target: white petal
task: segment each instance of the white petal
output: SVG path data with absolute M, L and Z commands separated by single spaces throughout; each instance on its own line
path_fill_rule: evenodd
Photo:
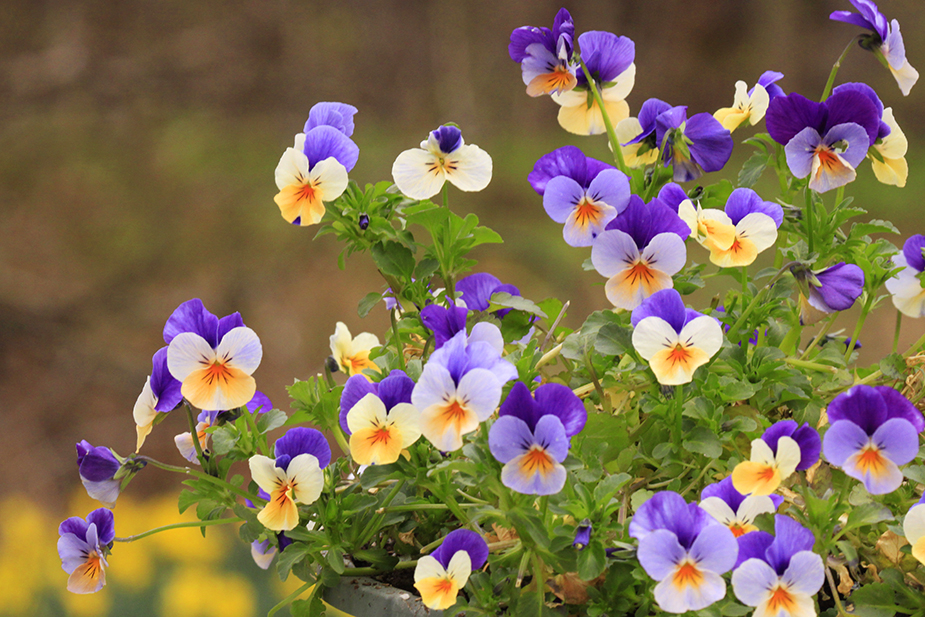
M 497 326 L 488 322 L 479 322 L 473 326 L 471 331 L 467 339 L 467 344 L 471 345 L 476 342 L 485 342 L 492 346 L 500 355 L 503 352 L 504 344 L 503 336 Z
M 396 185 L 402 193 L 411 198 L 420 200 L 429 198 L 437 194 L 441 189 L 445 181 L 445 175 L 437 157 L 432 153 L 422 149 L 410 149 L 399 154 L 392 167 L 392 175 Z
M 385 406 L 379 397 L 372 393 L 369 393 L 359 400 L 349 411 L 346 418 L 349 430 L 353 433 L 366 428 L 381 427 L 385 425 L 387 421 L 387 415 Z
M 904 534 L 909 543 L 914 545 L 917 541 L 925 535 L 925 504 L 917 504 L 911 508 L 904 518 L 903 525 Z
M 612 277 L 624 270 L 639 258 L 639 252 L 635 242 L 630 235 L 620 230 L 613 229 L 605 231 L 596 238 L 592 246 L 591 258 L 592 264 L 598 273 L 606 277 Z
M 421 433 L 419 418 L 421 413 L 412 405 L 407 403 L 398 403 L 388 412 L 388 421 L 393 424 L 400 432 L 402 439 L 402 448 L 407 448 L 412 444 L 420 437 Z
M 464 550 L 459 550 L 451 557 L 446 571 L 450 578 L 454 580 L 460 588 L 464 587 L 471 573 L 471 559 L 468 553 Z
M 733 571 L 732 578 L 733 591 L 739 601 L 746 605 L 755 607 L 767 600 L 771 590 L 778 584 L 779 578 L 773 568 L 761 559 L 750 558 Z
M 750 461 L 756 463 L 771 466 L 775 466 L 775 460 L 774 453 L 768 444 L 762 439 L 758 438 L 751 442 L 751 448 Z
M 274 460 L 262 455 L 255 455 L 249 459 L 248 463 L 252 478 L 259 487 L 268 493 L 272 492 L 280 482 L 287 479 L 286 472 L 276 466 Z
M 895 159 L 904 157 L 907 152 L 908 146 L 908 140 L 896 121 L 894 117 L 892 108 L 889 107 L 884 109 L 882 121 L 890 127 L 891 131 L 889 135 L 883 139 L 881 144 L 874 146 L 885 158 L 891 158 Z
M 736 226 L 736 235 L 747 238 L 755 244 L 756 248 L 759 253 L 773 245 L 776 241 L 778 234 L 777 226 L 772 218 L 764 213 L 757 212 L 753 212 L 742 218 Z
M 780 473 L 781 481 L 790 476 L 795 470 L 801 459 L 801 453 L 800 448 L 796 441 L 787 436 L 783 436 L 778 439 L 775 461 Z
M 216 356 L 220 358 L 228 358 L 227 365 L 240 370 L 248 375 L 252 374 L 260 364 L 262 357 L 262 346 L 258 337 L 254 331 L 247 327 L 236 327 L 227 332 L 220 342 L 216 351 Z
M 648 360 L 659 351 L 677 344 L 679 337 L 670 324 L 660 317 L 650 316 L 640 321 L 633 331 L 632 342 L 635 349 L 644 359 Z
M 692 320 L 685 325 L 677 336 L 678 340 L 688 346 L 692 346 L 703 350 L 708 356 L 712 357 L 722 347 L 723 335 L 722 328 L 714 318 L 707 316 L 701 316 Z
M 787 586 L 789 592 L 796 594 L 814 595 L 821 589 L 825 579 L 824 566 L 820 555 L 808 550 L 798 552 L 790 558 L 790 562 L 781 579 Z
M 346 325 L 342 322 L 337 322 L 335 332 L 330 338 L 330 348 L 333 356 L 340 362 L 340 360 L 351 355 L 352 349 L 351 343 L 352 341 L 350 332 Z
M 140 427 L 145 427 L 151 424 L 158 413 L 154 408 L 157 402 L 150 384 L 150 376 L 148 376 L 145 384 L 135 403 L 133 410 L 133 417 L 136 423 Z
M 309 177 L 312 183 L 321 193 L 321 201 L 332 201 L 338 198 L 346 189 L 348 185 L 348 173 L 345 167 L 334 157 L 330 157 L 315 164 L 310 173 Z
M 446 157 L 445 164 L 445 174 L 448 181 L 462 191 L 471 192 L 483 190 L 489 183 L 492 176 L 492 160 L 489 154 L 475 145 L 464 145 Z
M 751 125 L 755 125 L 764 117 L 770 102 L 770 98 L 765 88 L 758 83 L 755 87 L 750 99 L 751 113 L 749 119 Z
M 489 418 L 498 406 L 501 398 L 502 388 L 494 373 L 486 369 L 477 368 L 466 373 L 460 380 L 457 392 L 458 399 L 465 404 L 466 408 L 472 410 L 481 422 Z
M 364 332 L 359 334 L 352 340 L 350 348 L 350 355 L 354 355 L 362 351 L 369 351 L 375 347 L 381 346 L 377 336 L 371 333 Z
M 309 162 L 307 156 L 299 149 L 287 148 L 280 160 L 275 171 L 275 181 L 279 190 L 293 184 L 302 184 L 305 179 L 309 177 Z
M 447 571 L 437 559 L 430 555 L 426 555 L 418 559 L 414 574 L 414 580 L 416 583 L 423 579 L 432 578 L 442 578 L 447 575 Z
M 736 513 L 732 511 L 729 505 L 719 497 L 708 497 L 699 503 L 699 507 L 703 509 L 719 522 L 724 525 L 728 525 L 739 520 Z
M 317 458 L 310 454 L 300 454 L 290 461 L 286 473 L 293 487 L 294 502 L 305 504 L 310 504 L 317 500 L 321 493 L 324 486 L 324 476 Z
M 213 363 L 216 357 L 216 353 L 205 339 L 195 333 L 189 332 L 183 332 L 174 337 L 168 347 L 167 361 L 168 369 L 172 376 L 179 381 L 183 382 L 191 373 Z
M 616 77 L 612 86 L 606 87 L 601 91 L 601 95 L 604 101 L 612 102 L 623 101 L 630 93 L 634 87 L 636 71 L 635 64 L 631 64 L 627 69 Z M 619 122 L 617 119 L 612 121 Z
M 748 495 L 739 506 L 736 515 L 737 520 L 744 523 L 752 523 L 758 515 L 766 513 L 773 513 L 777 510 L 772 500 L 767 496 Z
M 456 385 L 448 370 L 443 366 L 430 361 L 424 368 L 420 377 L 412 392 L 412 405 L 422 411 L 431 406 L 441 404 L 456 397 Z

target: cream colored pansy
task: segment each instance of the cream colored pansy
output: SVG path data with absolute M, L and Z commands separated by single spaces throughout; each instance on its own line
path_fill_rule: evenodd
M 350 376 L 361 374 L 367 368 L 379 373 L 379 367 L 369 358 L 370 350 L 381 345 L 378 339 L 374 334 L 363 332 L 352 338 L 349 330 L 343 322 L 337 322 L 335 333 L 330 338 L 330 349 L 339 369 Z

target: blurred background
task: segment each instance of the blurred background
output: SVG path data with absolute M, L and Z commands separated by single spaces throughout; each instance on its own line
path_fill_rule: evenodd
M 136 615 L 219 615 L 181 595 L 220 597 L 210 581 L 252 594 L 222 615 L 256 615 L 283 590 L 255 568 L 229 529 L 212 529 L 205 541 L 195 532 L 115 548 L 106 591 L 79 600 L 67 592 L 54 547 L 59 520 L 97 508 L 80 490 L 73 445 L 82 438 L 128 455 L 135 447 L 132 407 L 149 373 L 165 320 L 181 302 L 197 296 L 219 317 L 237 310 L 263 340 L 264 360 L 254 377 L 276 407 L 289 410 L 285 386 L 321 371 L 337 320 L 353 331 L 383 332 L 389 320 L 383 307 L 361 321 L 355 309 L 365 294 L 385 288 L 368 256 L 354 256 L 338 271 L 339 246 L 330 235 L 313 242 L 314 229 L 288 226 L 273 202 L 275 165 L 317 101 L 343 101 L 359 107 L 354 136 L 362 155 L 351 177 L 361 184 L 388 179 L 394 157 L 449 120 L 494 157 L 494 180 L 481 194 L 452 193 L 453 209 L 473 212 L 505 238 L 505 244 L 479 247 L 480 266 L 536 301 L 553 295 L 573 303 L 566 325 L 577 327 L 588 312 L 608 307 L 599 274 L 580 268 L 590 250 L 569 248 L 525 180 L 537 157 L 569 143 L 600 159 L 609 158 L 604 137 L 575 138 L 558 128 L 554 102 L 526 96 L 518 67 L 506 54 L 510 31 L 521 25 L 550 26 L 560 2 L 507 0 L 425 1 L 201 1 L 6 0 L 0 4 L 0 415 L 5 425 L 0 434 L 0 615 L 98 615 L 141 596 Z M 783 90 L 818 99 L 835 58 L 861 29 L 827 20 L 830 11 L 852 8 L 846 0 L 584 0 L 570 4 L 577 31 L 608 30 L 635 40 L 637 79 L 629 100 L 632 116 L 650 96 L 689 106 L 689 115 L 732 105 L 736 79 L 753 84 L 765 69 L 781 70 Z M 922 231 L 924 84 L 905 97 L 872 54 L 854 47 L 836 82 L 865 81 L 876 89 L 909 138 L 909 184 L 903 189 L 879 185 L 865 162 L 847 192 L 875 218 L 889 218 L 904 232 L 894 243 Z M 116 533 L 122 537 L 175 519 L 178 478 L 146 468 L 116 507 Z M 921 70 L 925 67 L 925 16 L 920 0 L 882 0 L 880 10 L 902 24 L 908 59 Z M 896 313 L 887 304 L 867 320 L 861 362 L 871 363 L 888 351 Z M 180 464 L 172 437 L 187 428 L 184 414 L 173 414 L 147 439 L 146 454 Z M 752 149 L 740 146 L 726 170 L 703 179 L 733 178 Z M 905 321 L 900 347 L 921 335 L 922 325 Z M 857 306 L 838 323 L 849 329 L 857 317 Z M 739 142 L 758 130 L 744 127 L 733 134 Z M 691 259 L 703 262 L 707 254 L 691 248 Z

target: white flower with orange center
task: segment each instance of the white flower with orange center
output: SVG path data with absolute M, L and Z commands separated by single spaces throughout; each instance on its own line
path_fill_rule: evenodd
M 883 109 L 882 121 L 890 128 L 890 134 L 877 141 L 868 152 L 868 156 L 871 160 L 872 168 L 877 179 L 882 183 L 899 187 L 905 187 L 908 175 L 908 165 L 905 158 L 908 147 L 908 140 L 896 121 L 894 117 L 892 107 Z
M 782 437 L 777 441 L 776 449 L 772 449 L 770 445 L 761 438 L 752 441 L 750 460 L 738 464 L 733 471 L 732 480 L 736 490 L 743 494 L 764 495 L 769 495 L 779 487 L 782 481 L 789 477 L 795 470 L 801 459 L 801 450 L 796 441 L 789 437 Z
M 455 604 L 458 592 L 466 583 L 472 571 L 481 568 L 486 562 L 489 552 L 487 544 L 479 534 L 465 529 L 457 529 L 446 536 L 440 546 L 430 555 L 425 555 L 419 559 L 414 574 L 414 586 L 420 593 L 423 604 L 432 610 L 444 610 Z
M 360 465 L 389 464 L 397 461 L 402 451 L 414 443 L 420 436 L 419 420 L 420 414 L 415 407 L 407 403 L 399 403 L 387 410 L 385 404 L 377 395 L 371 393 L 366 395 L 350 409 L 345 417 L 350 431 L 349 447 L 352 458 Z
M 440 192 L 447 180 L 459 189 L 468 192 L 481 191 L 489 184 L 492 174 L 492 158 L 478 146 L 465 143 L 458 128 L 451 125 L 444 125 L 430 133 L 427 140 L 421 142 L 420 148 L 413 148 L 400 153 L 393 164 L 392 173 L 395 184 L 401 192 L 410 198 L 420 200 L 429 198 Z
M 715 209 L 703 209 L 697 206 L 696 210 L 690 201 L 681 202 L 678 213 L 690 228 L 695 239 L 710 252 L 710 261 L 721 267 L 744 267 L 754 262 L 758 254 L 774 244 L 778 235 L 778 229 L 783 221 L 783 208 L 776 203 L 763 201 L 752 189 L 740 188 L 733 191 L 728 198 L 723 212 Z
M 335 332 L 330 338 L 330 346 L 332 354 L 340 370 L 350 376 L 361 374 L 366 368 L 379 373 L 379 367 L 369 358 L 370 350 L 381 345 L 378 339 L 374 334 L 363 332 L 352 338 L 350 331 L 343 322 L 337 322 Z
M 716 520 L 728 528 L 736 538 L 759 529 L 753 524 L 759 514 L 774 513 L 779 505 L 783 502 L 783 498 L 776 495 L 767 496 L 745 495 L 736 490 L 730 476 L 720 482 L 709 485 L 703 489 L 699 506 L 706 511 Z

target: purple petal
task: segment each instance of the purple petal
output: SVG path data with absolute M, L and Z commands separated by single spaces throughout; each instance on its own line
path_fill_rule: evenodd
M 244 327 L 244 323 L 239 313 L 236 312 L 219 319 L 216 331 L 216 340 L 220 342 L 227 333 L 233 329 L 239 327 Z M 212 346 L 216 347 L 217 345 Z
M 95 524 L 96 526 L 98 541 L 101 546 L 107 545 L 112 542 L 115 536 L 114 531 L 114 517 L 111 510 L 104 508 L 100 508 L 93 511 L 88 515 L 87 520 L 88 525 Z
M 872 443 L 878 447 L 886 457 L 898 466 L 911 462 L 918 453 L 918 434 L 913 425 L 904 419 L 894 418 L 887 421 L 879 427 L 871 437 Z
M 551 414 L 542 416 L 538 421 L 534 430 L 534 437 L 535 443 L 539 444 L 553 459 L 560 463 L 567 458 L 570 445 L 564 426 L 557 416 Z M 898 419 L 897 422 L 903 422 Z
M 825 135 L 822 140 L 825 145 L 830 147 L 838 142 L 847 142 L 848 146 L 846 150 L 841 153 L 841 157 L 850 165 L 855 168 L 863 161 L 871 144 L 868 143 L 867 134 L 863 127 L 855 123 L 849 122 L 833 126 Z
M 701 491 L 701 501 L 711 497 L 717 497 L 726 503 L 734 513 L 736 512 L 746 496 L 736 490 L 733 485 L 731 475 L 719 482 L 708 485 Z
M 173 410 L 182 402 L 181 383 L 171 375 L 167 366 L 167 345 L 158 350 L 152 358 L 152 369 L 150 385 L 156 400 L 155 411 L 166 412 Z
M 246 405 L 247 408 L 252 414 L 259 409 L 259 413 L 264 413 L 273 409 L 273 405 L 269 398 L 263 393 L 259 391 L 256 391 L 253 397 Z
M 679 293 L 673 289 L 665 289 L 654 293 L 633 310 L 631 316 L 631 323 L 634 328 L 639 322 L 647 317 L 654 316 L 659 317 L 669 323 L 676 332 L 680 332 L 688 320 L 687 310 Z
M 799 552 L 812 550 L 815 540 L 814 534 L 792 518 L 781 515 L 775 515 L 775 539 L 766 551 L 767 562 L 779 575 L 783 575 L 789 565 L 791 557 Z
M 918 234 L 912 236 L 904 243 L 903 250 L 903 254 L 908 265 L 919 272 L 925 271 L 925 235 Z
M 736 562 L 738 554 L 738 544 L 732 532 L 725 525 L 711 525 L 704 528 L 698 535 L 691 546 L 690 551 L 691 557 L 698 562 L 699 568 L 718 574 L 722 574 L 732 569 Z
M 378 385 L 378 395 L 388 412 L 400 403 L 411 403 L 411 396 L 415 383 L 407 374 L 400 370 L 392 370 Z
M 533 433 L 529 426 L 519 417 L 512 415 L 502 415 L 492 425 L 489 432 L 489 448 L 495 459 L 504 464 L 527 452 L 534 441 Z
M 352 170 L 356 164 L 359 154 L 359 148 L 353 141 L 342 132 L 331 126 L 322 125 L 314 128 L 305 134 L 305 142 L 303 150 L 309 161 L 310 168 L 314 167 L 317 163 L 328 158 L 333 157 L 346 168 L 348 172 Z
M 81 444 L 78 444 L 78 455 L 79 473 L 82 479 L 85 479 L 91 482 L 101 482 L 107 480 L 111 480 L 122 464 L 114 457 L 110 449 L 103 447 L 92 447 L 85 451 L 84 455 L 80 456 L 81 448 Z M 85 440 L 82 444 L 89 445 Z
M 847 460 L 867 445 L 869 441 L 869 436 L 861 427 L 851 421 L 843 420 L 833 421 L 830 427 L 826 432 L 823 443 L 823 450 L 827 461 L 832 465 L 843 467 Z
M 813 466 L 819 459 L 822 446 L 821 439 L 818 432 L 812 427 L 808 423 L 804 423 L 801 427 L 796 430 L 791 436 L 797 443 L 801 451 L 801 460 L 795 469 L 800 470 L 806 470 Z
M 701 113 L 695 115 L 688 120 L 684 130 L 685 137 L 691 141 L 689 147 L 693 160 L 706 172 L 718 171 L 723 168 L 730 157 L 734 146 L 730 131 L 726 129 L 709 113 Z
M 459 332 L 465 333 L 467 311 L 466 307 L 453 307 L 448 309 L 436 304 L 431 304 L 423 308 L 420 314 L 423 324 L 435 334 L 435 349 L 439 349 Z
M 644 102 L 639 113 L 638 119 L 642 128 L 642 133 L 625 145 L 631 144 L 640 143 L 650 136 L 656 129 L 656 119 L 663 113 L 671 109 L 672 106 L 661 100 L 653 98 Z M 660 147 L 660 142 L 656 142 L 656 147 Z
M 625 210 L 606 226 L 607 230 L 617 229 L 631 236 L 641 252 L 657 234 L 668 232 L 674 233 L 685 240 L 690 234 L 690 229 L 678 215 L 675 211 L 656 198 L 646 204 L 637 195 L 632 195 Z
M 358 111 L 356 107 L 348 104 L 333 102 L 321 102 L 316 104 L 311 108 L 308 119 L 302 132 L 306 133 L 319 126 L 330 126 L 342 132 L 345 136 L 350 137 L 354 131 L 354 122 L 353 117 Z
M 828 114 L 823 132 L 828 132 L 831 128 L 841 124 L 852 123 L 860 125 L 867 133 L 869 140 L 868 147 L 874 144 L 878 136 L 882 114 L 866 93 L 853 89 L 845 89 L 833 94 L 826 100 L 825 104 Z
M 769 98 L 772 99 L 778 96 L 785 96 L 785 94 L 781 87 L 774 84 L 785 76 L 782 73 L 770 70 L 763 73 L 758 80 L 757 84 L 765 88 L 769 95 Z M 754 88 L 748 92 L 750 97 L 754 89 Z
M 785 96 L 777 97 L 770 102 L 765 118 L 766 126 L 769 133 L 774 140 L 785 146 L 799 133 L 807 127 L 814 128 L 817 132 L 823 132 L 827 112 L 824 104 L 811 101 L 796 93 Z
M 748 188 L 739 188 L 732 191 L 726 203 L 724 210 L 735 226 L 748 214 L 756 212 L 765 214 L 773 219 L 778 229 L 783 221 L 783 209 L 778 203 L 763 201 L 756 192 Z
M 789 168 L 796 178 L 805 178 L 811 174 L 816 150 L 823 142 L 822 138 L 816 129 L 812 127 L 806 127 L 794 136 L 785 146 L 786 161 Z
M 302 454 L 312 454 L 318 461 L 319 467 L 323 469 L 331 462 L 331 450 L 323 434 L 319 430 L 302 427 L 297 427 L 289 430 L 275 442 L 275 455 L 277 460 L 286 455 L 291 459 Z
M 491 296 L 502 284 L 498 278 L 488 273 L 476 273 L 463 278 L 456 283 L 455 290 L 462 294 L 461 298 L 465 303 L 468 310 L 483 311 L 489 307 L 489 303 Z M 520 295 L 519 291 L 511 295 Z
M 849 309 L 861 294 L 864 284 L 864 274 L 862 269 L 856 265 L 841 262 L 814 275 L 822 285 L 818 288 L 812 287 L 811 291 L 818 293 L 825 305 L 834 310 L 839 311 Z
M 659 114 L 655 120 L 656 142 L 656 146 L 660 148 L 664 145 L 666 133 L 677 129 L 687 121 L 687 106 L 677 106 L 666 110 Z
M 555 56 L 555 42 L 551 31 L 547 28 L 543 28 L 528 26 L 523 26 L 512 31 L 509 46 L 509 55 L 513 61 L 520 63 L 529 56 L 526 50 L 530 45 L 538 43 L 542 45 Z
M 737 539 L 738 545 L 738 557 L 733 569 L 737 569 L 744 562 L 749 559 L 758 559 L 765 562 L 767 561 L 766 552 L 774 540 L 774 537 L 769 533 L 761 531 L 752 531 L 741 536 Z
M 654 494 L 649 500 L 642 504 L 634 515 L 629 527 L 629 535 L 641 541 L 645 537 L 657 529 L 666 529 L 676 535 L 680 544 L 686 548 L 690 547 L 696 537 L 705 526 L 716 523 L 710 515 L 696 504 L 688 504 L 679 494 L 669 491 L 663 491 Z
M 663 203 L 678 213 L 680 203 L 688 199 L 688 195 L 680 185 L 670 182 L 663 186 L 660 190 L 657 197 Z
M 445 154 L 449 154 L 456 151 L 463 143 L 460 128 L 450 125 L 443 125 L 430 133 L 435 138 L 441 151 Z
M 585 196 L 585 189 L 577 182 L 568 176 L 556 176 L 547 183 L 543 196 L 543 206 L 546 212 L 554 222 L 565 223 L 569 216 Z
M 346 419 L 348 413 L 362 398 L 368 394 L 378 395 L 378 384 L 370 382 L 368 378 L 361 374 L 350 376 L 346 382 L 341 396 L 340 405 L 339 422 L 342 429 L 347 435 L 351 435 Z
M 540 407 L 534 399 L 528 387 L 523 383 L 518 381 L 513 386 L 499 409 L 499 417 L 511 416 L 520 419 L 528 428 L 532 432 L 535 428 L 537 422 L 543 414 Z
M 906 420 L 914 426 L 917 433 L 925 432 L 925 420 L 922 413 L 903 395 L 899 392 L 888 386 L 877 386 L 873 388 L 881 395 L 886 405 L 887 411 L 887 419 L 897 418 L 901 418 Z
M 865 29 L 876 31 L 875 26 L 869 21 L 859 14 L 847 11 L 835 11 L 830 14 L 830 19 L 858 26 Z
M 536 405 L 542 415 L 554 415 L 560 420 L 565 430 L 566 436 L 571 437 L 579 433 L 585 426 L 587 419 L 587 411 L 582 402 L 569 387 L 554 383 L 548 383 L 538 387 L 535 392 Z
M 582 187 L 587 188 L 592 180 L 602 171 L 606 169 L 614 169 L 614 167 L 595 159 L 586 157 L 579 148 L 572 146 L 564 146 L 545 155 L 538 160 L 528 177 L 528 181 L 538 194 L 543 195 L 547 184 L 552 178 L 559 176 L 566 176 L 578 182 Z
M 58 534 L 62 536 L 66 534 L 72 534 L 85 543 L 86 540 L 88 525 L 87 521 L 78 517 L 70 517 L 59 524 Z
M 171 315 L 166 322 L 163 333 L 164 340 L 168 345 L 176 335 L 185 332 L 194 332 L 206 340 L 214 349 L 218 344 L 216 333 L 218 326 L 218 318 L 207 310 L 200 299 L 196 298 L 181 304 Z
M 578 38 L 581 56 L 588 70 L 598 83 L 605 83 L 613 80 L 627 69 L 634 62 L 635 54 L 635 44 L 631 39 L 608 32 L 600 31 L 590 31 L 581 34 Z M 587 78 L 582 70 L 577 75 L 579 85 L 587 85 Z
M 640 539 L 636 555 L 639 562 L 647 574 L 655 580 L 663 580 L 670 575 L 687 554 L 685 547 L 681 546 L 675 534 L 665 529 L 658 529 Z
M 487 560 L 489 552 L 488 546 L 482 536 L 475 532 L 463 529 L 457 529 L 446 536 L 441 544 L 432 554 L 446 569 L 453 556 L 459 551 L 465 551 L 470 556 L 471 567 L 473 572 L 481 568 Z
M 833 424 L 841 420 L 846 420 L 859 426 L 868 436 L 873 434 L 880 425 L 888 419 L 887 405 L 882 395 L 876 388 L 864 385 L 859 385 L 851 388 L 833 399 L 827 408 L 828 421 Z
M 855 91 L 864 95 L 873 103 L 877 109 L 877 115 L 880 119 L 878 130 L 878 140 L 890 135 L 891 129 L 882 119 L 884 108 L 883 104 L 874 90 L 866 84 L 858 82 L 852 82 L 839 85 L 833 89 L 832 94 L 834 95 L 844 91 Z
M 588 196 L 595 202 L 602 202 L 616 209 L 619 215 L 627 207 L 631 195 L 628 176 L 618 170 L 604 170 L 592 179 L 587 191 Z

